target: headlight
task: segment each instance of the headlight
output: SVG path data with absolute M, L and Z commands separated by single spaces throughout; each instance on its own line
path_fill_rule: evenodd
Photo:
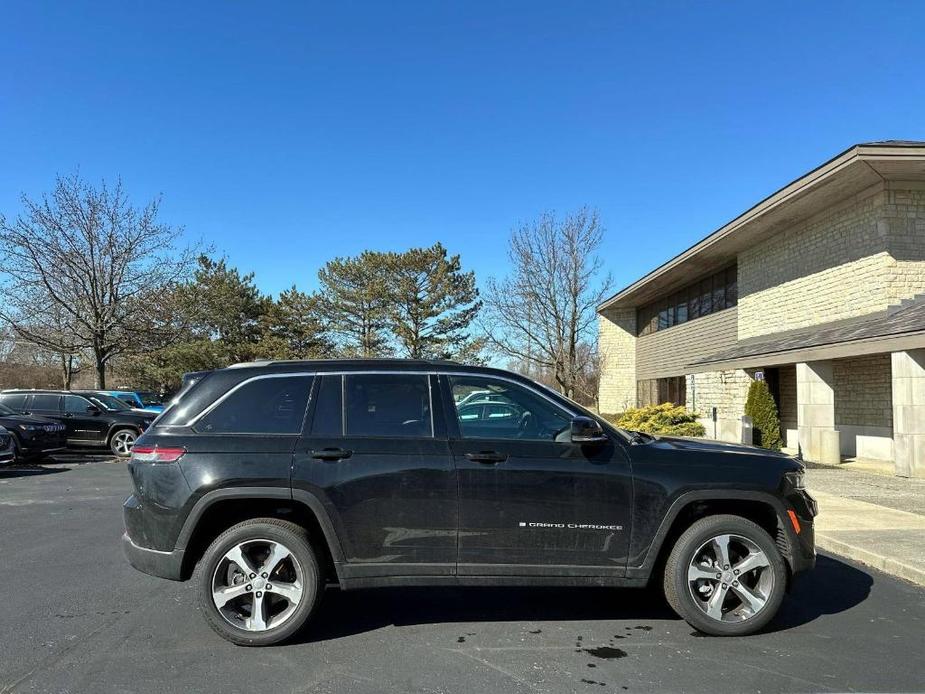
M 805 490 L 805 477 L 802 471 L 796 472 L 789 472 L 784 475 L 785 478 L 788 482 L 791 488 L 795 490 Z
M 42 430 L 42 426 L 27 424 L 19 424 L 19 428 L 25 431 L 37 431 Z

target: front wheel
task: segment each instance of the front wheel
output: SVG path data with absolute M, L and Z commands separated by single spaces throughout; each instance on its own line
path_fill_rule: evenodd
M 113 454 L 119 457 L 129 457 L 138 435 L 133 429 L 120 429 L 113 433 L 110 439 L 110 448 Z
M 271 518 L 257 518 L 240 523 L 223 532 L 207 549 L 199 566 L 198 580 L 200 605 L 210 627 L 225 639 L 238 645 L 255 646 L 273 645 L 283 641 L 297 632 L 310 617 L 320 598 L 320 573 L 318 561 L 304 529 L 293 523 Z
M 783 600 L 787 581 L 787 568 L 775 542 L 763 528 L 742 517 L 731 515 L 717 515 L 698 520 L 680 536 L 673 548 L 665 567 L 664 588 L 667 600 L 673 609 L 694 628 L 711 635 L 724 636 L 748 635 L 761 629 L 775 616 Z

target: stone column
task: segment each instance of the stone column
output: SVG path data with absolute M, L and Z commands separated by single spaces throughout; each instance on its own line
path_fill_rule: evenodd
M 925 477 L 925 348 L 907 351 L 895 352 L 891 354 L 892 386 L 893 427 L 895 470 L 897 475 L 908 477 Z
M 636 406 L 636 308 L 627 309 L 609 309 L 599 314 L 599 346 L 601 362 L 601 372 L 599 388 L 599 412 L 611 414 L 623 412 L 625 409 Z
M 834 387 L 833 366 L 831 361 L 796 363 L 797 411 L 799 448 L 805 460 L 820 462 L 838 462 L 838 445 L 835 430 Z M 834 460 L 832 450 L 833 438 L 835 447 Z

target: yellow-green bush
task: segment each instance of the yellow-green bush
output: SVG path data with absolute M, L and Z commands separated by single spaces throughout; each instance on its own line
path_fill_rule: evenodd
M 618 415 L 602 415 L 620 428 L 653 434 L 697 437 L 705 435 L 705 430 L 702 424 L 696 421 L 698 415 L 682 406 L 669 403 L 629 409 Z

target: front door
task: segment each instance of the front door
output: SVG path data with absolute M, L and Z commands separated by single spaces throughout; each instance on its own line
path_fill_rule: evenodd
M 450 442 L 459 483 L 459 575 L 616 576 L 624 575 L 631 520 L 632 484 L 629 465 L 620 442 L 589 445 L 572 444 L 570 437 L 571 412 L 538 390 L 504 378 L 479 375 L 450 375 L 441 377 L 450 428 Z M 491 397 L 471 398 L 456 408 L 469 394 L 487 391 Z
M 66 437 L 69 441 L 95 443 L 105 439 L 108 428 L 108 424 L 101 415 L 100 408 L 85 398 L 77 395 L 63 395 L 63 422 L 66 428 Z
M 436 377 L 423 373 L 349 373 L 321 375 L 317 378 L 309 414 L 310 427 L 297 447 L 292 472 L 293 491 L 304 490 L 320 499 L 336 529 L 347 562 L 343 570 L 347 577 L 403 575 L 452 575 L 456 571 L 457 489 L 439 398 L 432 402 L 431 392 L 437 390 Z

